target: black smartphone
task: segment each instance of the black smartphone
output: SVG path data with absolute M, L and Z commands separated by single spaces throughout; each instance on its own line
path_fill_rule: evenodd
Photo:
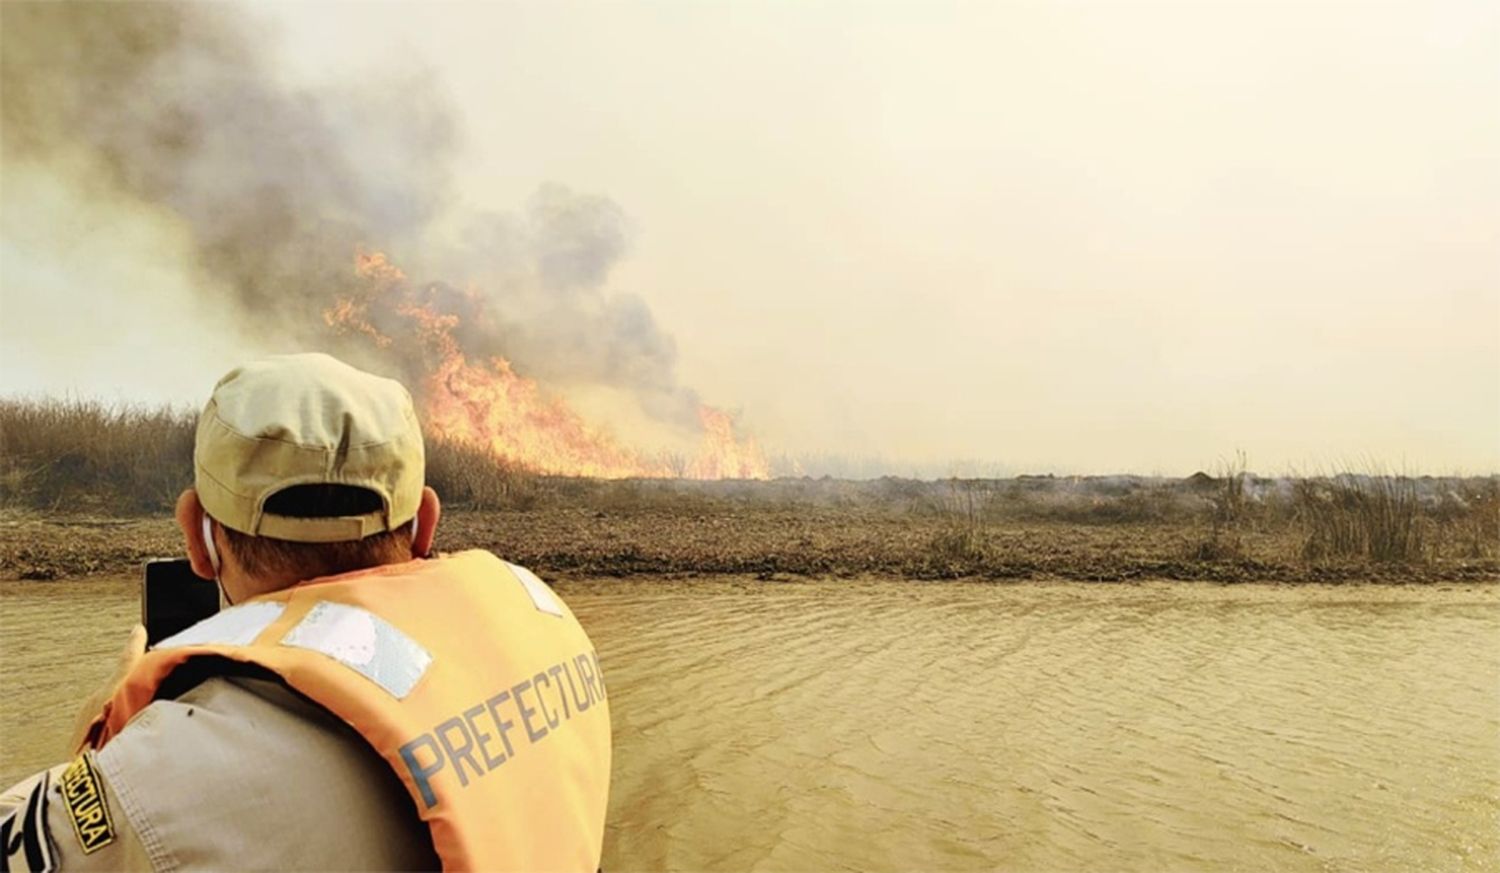
M 185 559 L 154 559 L 146 562 L 142 587 L 142 622 L 147 631 L 148 645 L 152 645 L 187 628 L 219 611 L 219 591 L 215 582 L 198 577 L 191 568 L 190 562 Z

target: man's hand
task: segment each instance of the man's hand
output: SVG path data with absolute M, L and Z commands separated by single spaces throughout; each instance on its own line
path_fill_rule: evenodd
M 66 754 L 70 756 L 76 753 L 86 737 L 88 730 L 105 705 L 113 696 L 130 672 L 145 653 L 147 641 L 146 629 L 137 623 L 131 630 L 129 638 L 123 650 L 119 653 L 117 665 L 108 680 L 86 699 L 76 719 Z

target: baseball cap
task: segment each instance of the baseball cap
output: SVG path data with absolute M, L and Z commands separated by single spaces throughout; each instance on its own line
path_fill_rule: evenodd
M 324 353 L 277 355 L 248 363 L 229 372 L 218 382 L 198 422 L 195 443 L 195 486 L 206 513 L 223 525 L 246 534 L 299 542 L 329 542 L 353 540 L 399 527 L 415 517 L 424 485 L 424 445 L 410 393 L 398 382 L 358 370 Z M 266 499 L 288 487 L 312 484 L 331 484 L 366 489 L 380 496 L 383 508 L 365 514 L 327 518 L 302 518 L 265 512 Z

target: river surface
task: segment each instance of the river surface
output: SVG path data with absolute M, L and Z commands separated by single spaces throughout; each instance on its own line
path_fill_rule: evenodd
M 1500 870 L 1500 592 L 1495 587 L 1271 586 L 792 582 L 573 582 L 558 586 L 595 640 L 608 680 L 615 723 L 615 770 L 604 866 L 609 870 L 1476 870 Z M 0 787 L 58 759 L 76 699 L 104 677 L 137 609 L 134 581 L 0 582 L 0 647 L 7 673 L 0 691 Z

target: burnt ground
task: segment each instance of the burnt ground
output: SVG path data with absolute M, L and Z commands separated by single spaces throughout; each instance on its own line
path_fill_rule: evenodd
M 658 501 L 646 506 L 618 509 L 542 506 L 524 510 L 448 511 L 438 537 L 441 550 L 484 548 L 555 578 L 683 577 L 730 574 L 760 577 L 875 577 L 920 579 L 1075 580 L 1109 582 L 1142 579 L 1203 580 L 1225 582 L 1369 582 L 1500 581 L 1500 559 L 1448 557 L 1401 563 L 1354 561 L 1329 563 L 1304 561 L 1297 532 L 1290 529 L 1245 530 L 1214 536 L 1206 523 L 1188 520 L 1127 521 L 1001 520 L 976 524 L 944 515 L 855 507 L 687 502 L 677 507 Z M 10 509 L 0 512 L 0 578 L 44 580 L 95 575 L 130 575 L 147 558 L 181 554 L 180 540 L 169 517 L 107 518 Z

